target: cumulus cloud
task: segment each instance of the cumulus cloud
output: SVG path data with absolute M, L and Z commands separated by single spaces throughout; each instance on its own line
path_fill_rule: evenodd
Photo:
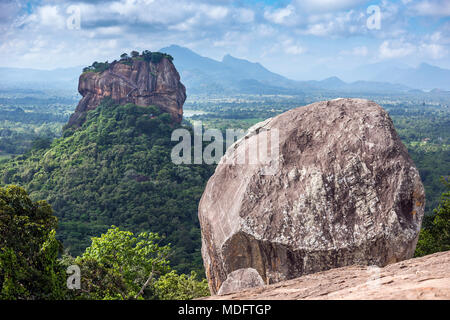
M 420 16 L 429 16 L 446 17 L 450 17 L 450 1 L 446 0 L 424 0 L 414 4 L 412 6 L 415 13 Z
M 375 56 L 381 59 L 404 57 L 426 57 L 432 59 L 445 59 L 448 55 L 450 40 L 450 24 L 444 22 L 419 33 L 411 26 L 410 13 L 420 10 L 422 15 L 433 15 L 436 22 L 444 19 L 449 2 L 441 0 L 411 0 L 393 1 L 381 0 L 375 3 L 380 6 L 382 17 L 381 30 L 368 30 L 366 23 L 368 17 L 367 8 L 374 1 L 358 0 L 292 0 L 284 2 L 282 6 L 245 1 L 235 2 L 228 0 L 181 0 L 171 3 L 166 0 L 48 0 L 43 1 L 3 0 L 0 4 L 0 44 L 2 60 L 17 66 L 33 66 L 38 63 L 43 68 L 91 63 L 93 58 L 97 61 L 117 58 L 118 52 L 149 49 L 156 50 L 173 43 L 188 47 L 205 55 L 220 57 L 226 52 L 255 61 L 264 60 L 273 64 L 284 59 L 272 59 L 281 56 L 299 61 L 309 57 L 317 61 L 331 57 L 336 53 L 340 53 L 339 58 L 350 60 L 354 57 L 370 59 Z M 78 31 L 67 28 L 68 8 L 71 4 L 80 9 L 81 27 Z M 323 45 L 329 43 L 329 50 L 323 50 Z M 377 49 L 369 51 L 368 47 Z
M 5 0 L 1 2 L 0 3 L 0 25 L 11 23 L 14 18 L 19 13 L 21 9 L 21 5 L 16 1 L 12 0 Z
M 57 28 L 64 28 L 66 24 L 66 18 L 61 14 L 60 9 L 56 6 L 44 6 L 37 9 L 37 13 L 31 18 L 35 21 L 33 22 L 39 23 L 44 26 L 47 26 Z
M 283 41 L 282 42 L 281 44 L 284 51 L 286 53 L 290 55 L 298 55 L 302 54 L 306 52 L 306 48 L 303 46 L 295 42 L 295 41 L 291 39 L 287 39 Z
M 425 59 L 430 59 L 434 60 L 443 58 L 448 55 L 448 49 L 444 45 L 434 42 L 430 42 L 426 40 L 433 38 L 432 37 L 427 37 L 423 40 L 416 44 L 402 40 L 389 40 L 383 41 L 379 48 L 379 59 L 389 59 L 402 58 L 413 55 L 420 58 Z
M 403 15 L 401 4 L 383 0 L 377 6 L 380 10 L 381 23 L 380 24 L 381 28 L 375 31 L 368 27 L 368 20 L 374 15 L 373 11 L 368 11 L 368 4 L 364 5 L 367 1 L 350 0 L 346 1 L 318 0 L 320 1 L 295 1 L 284 7 L 279 8 L 267 7 L 264 12 L 264 17 L 268 22 L 285 27 L 295 27 L 297 34 L 325 37 L 341 37 L 364 36 L 370 35 L 376 38 L 387 38 L 404 33 L 408 25 L 407 20 Z M 315 5 L 322 10 L 313 10 Z
M 311 35 L 324 37 L 329 36 L 343 36 L 341 37 L 365 34 L 369 31 L 366 27 L 366 21 L 367 17 L 359 11 L 349 10 L 351 11 L 340 12 L 332 14 L 319 14 L 308 16 L 308 23 L 300 33 Z
M 386 59 L 399 58 L 407 56 L 415 52 L 416 48 L 413 44 L 406 42 L 402 40 L 387 40 L 382 42 L 379 48 L 379 54 L 381 59 Z
M 296 0 L 295 3 L 298 7 L 307 12 L 330 12 L 343 10 L 356 7 L 369 2 L 369 0 Z
M 246 8 L 240 8 L 235 11 L 234 15 L 237 20 L 238 21 L 242 23 L 249 23 L 253 22 L 255 18 L 255 14 L 253 10 Z
M 290 5 L 287 6 L 283 8 L 269 9 L 267 9 L 264 13 L 264 17 L 269 21 L 276 24 L 285 25 L 294 25 L 300 23 L 299 18 L 297 14 L 296 15 L 296 10 L 294 6 Z
M 432 59 L 440 59 L 444 57 L 448 54 L 448 50 L 442 45 L 434 43 L 424 43 L 420 45 L 420 50 L 424 52 L 426 56 L 428 56 Z
M 364 57 L 368 55 L 369 53 L 369 49 L 365 46 L 359 46 L 355 47 L 350 50 L 342 50 L 340 53 L 343 55 L 347 55 Z

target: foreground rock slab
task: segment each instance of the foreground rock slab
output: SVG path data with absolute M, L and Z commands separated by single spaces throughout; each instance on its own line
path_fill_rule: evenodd
M 221 296 L 218 295 L 204 298 L 210 300 L 292 300 L 311 299 L 316 300 L 331 299 L 335 300 L 342 299 L 367 299 L 374 300 L 409 299 L 413 300 L 432 299 L 450 300 L 450 251 L 407 260 L 386 266 L 380 269 L 364 266 L 352 266 L 333 269 L 326 271 L 308 275 L 275 284 Z
M 424 211 L 425 195 L 418 171 L 396 132 L 388 113 L 374 102 L 361 99 L 334 99 L 294 109 L 252 127 L 246 136 L 229 148 L 207 184 L 199 205 L 199 218 L 202 234 L 202 254 L 211 292 L 215 295 L 231 273 L 237 270 L 251 268 L 257 271 L 266 285 L 333 268 L 358 264 L 383 266 L 413 257 Z M 259 150 L 269 150 L 262 157 Z M 239 282 L 230 286 L 237 290 Z

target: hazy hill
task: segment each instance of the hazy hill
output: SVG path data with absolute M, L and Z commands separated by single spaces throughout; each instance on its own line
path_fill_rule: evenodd
M 414 88 L 425 89 L 434 89 L 434 88 L 446 90 L 450 90 L 450 70 L 441 68 L 424 63 L 423 63 L 418 66 L 419 67 L 406 69 L 401 72 L 396 71 L 396 73 L 393 73 L 394 81 Z
M 243 59 L 238 59 L 226 54 L 222 61 L 214 60 L 200 55 L 187 48 L 181 47 L 176 45 L 172 45 L 158 50 L 167 53 L 174 57 L 174 63 L 177 69 L 181 73 L 182 81 L 187 89 L 188 93 L 259 93 L 262 91 L 266 93 L 278 93 L 285 92 L 288 84 L 295 84 L 293 81 L 271 72 L 258 63 L 253 63 Z
M 416 89 L 421 89 L 430 90 L 435 88 L 443 90 L 450 90 L 450 70 L 433 66 L 424 62 L 416 67 L 411 67 L 400 63 L 386 62 L 381 62 L 379 63 L 365 65 L 352 70 L 352 75 L 347 75 L 347 78 L 356 80 L 358 79 L 363 80 L 385 82 L 396 83 Z
M 168 46 L 159 50 L 168 53 L 174 57 L 174 64 L 181 73 L 182 81 L 186 85 L 188 93 L 242 93 L 265 94 L 299 94 L 321 92 L 334 93 L 338 92 L 349 93 L 402 93 L 412 89 L 404 85 L 392 84 L 386 81 L 357 81 L 350 83 L 345 82 L 337 77 L 332 77 L 319 81 L 295 81 L 270 71 L 260 64 L 237 58 L 227 54 L 219 61 L 202 56 L 189 49 L 175 45 Z
M 450 90 L 450 70 L 445 69 L 423 63 L 416 68 L 394 62 L 383 62 L 361 66 L 342 75 L 346 82 L 335 76 L 330 77 L 320 81 L 294 81 L 269 70 L 259 63 L 237 58 L 228 54 L 220 61 L 202 56 L 187 48 L 176 45 L 172 45 L 158 50 L 173 55 L 175 65 L 181 76 L 188 93 L 205 94 L 211 93 L 226 94 L 242 93 L 259 94 L 294 94 L 315 93 L 356 94 L 373 93 L 377 94 L 390 93 L 405 93 L 415 89 L 421 89 L 430 90 L 435 88 L 443 90 Z M 71 88 L 76 90 L 79 73 L 82 68 L 78 67 L 49 70 L 43 70 L 0 67 L 0 88 L 66 89 Z
M 0 86 L 4 88 L 12 88 L 17 87 L 39 89 L 55 89 L 76 90 L 79 75 L 82 67 L 63 68 L 59 68 L 51 70 L 44 70 L 25 68 L 16 68 L 0 67 Z

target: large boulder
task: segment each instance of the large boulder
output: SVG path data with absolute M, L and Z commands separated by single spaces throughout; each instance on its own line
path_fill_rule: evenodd
M 418 171 L 396 132 L 388 114 L 376 103 L 361 99 L 335 99 L 297 108 L 252 127 L 246 136 L 229 148 L 209 180 L 199 205 L 199 217 L 202 233 L 202 254 L 211 293 L 216 294 L 232 272 L 241 269 L 254 268 L 265 282 L 269 284 L 332 268 L 356 264 L 384 266 L 413 256 L 424 212 L 425 195 Z M 268 148 L 267 156 L 252 162 L 252 151 L 256 148 Z M 260 138 L 264 132 L 269 137 L 277 132 L 278 144 Z M 247 159 L 242 162 L 235 159 Z

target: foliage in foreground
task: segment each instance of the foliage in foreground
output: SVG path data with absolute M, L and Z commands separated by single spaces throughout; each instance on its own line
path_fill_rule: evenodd
M 65 295 L 65 271 L 57 259 L 62 246 L 55 238 L 55 232 L 57 220 L 53 215 L 52 208 L 44 201 L 32 202 L 25 190 L 16 186 L 0 187 L 0 299 L 63 299 Z
M 415 256 L 422 256 L 438 252 L 450 250 L 450 182 L 442 177 L 442 181 L 448 190 L 442 194 L 441 200 L 439 206 L 434 211 L 434 216 L 425 216 L 422 229 L 420 233 L 416 249 Z
M 198 281 L 194 271 L 189 277 L 183 274 L 179 275 L 170 268 L 168 259 L 172 251 L 169 245 L 161 246 L 159 243 L 161 239 L 157 234 L 143 232 L 135 236 L 132 232 L 122 231 L 114 226 L 99 237 L 92 238 L 92 243 L 81 256 L 74 258 L 66 255 L 61 259 L 57 258 L 62 249 L 61 244 L 55 239 L 57 220 L 53 215 L 52 208 L 44 201 L 32 202 L 24 189 L 16 186 L 0 188 L 0 299 L 22 299 L 33 300 L 56 299 L 191 299 L 209 294 L 206 280 Z M 76 265 L 80 268 L 81 288 L 70 290 L 67 287 L 66 267 Z
M 170 245 L 159 246 L 160 237 L 153 233 L 141 233 L 136 235 L 128 231 L 122 231 L 118 228 L 113 226 L 107 233 L 92 239 L 92 243 L 81 256 L 66 260 L 66 264 L 74 263 L 80 267 L 81 275 L 81 290 L 72 292 L 73 298 L 92 299 L 189 299 L 208 295 L 209 291 L 206 280 L 198 281 L 194 271 L 188 278 L 185 274 L 179 275 L 170 268 L 168 259 L 171 253 Z
M 170 272 L 160 277 L 154 284 L 154 290 L 156 297 L 161 300 L 188 300 L 200 297 L 209 296 L 210 294 L 206 278 L 200 281 L 197 280 L 197 274 L 193 270 L 189 276 L 184 274 L 178 275 L 175 270 Z

